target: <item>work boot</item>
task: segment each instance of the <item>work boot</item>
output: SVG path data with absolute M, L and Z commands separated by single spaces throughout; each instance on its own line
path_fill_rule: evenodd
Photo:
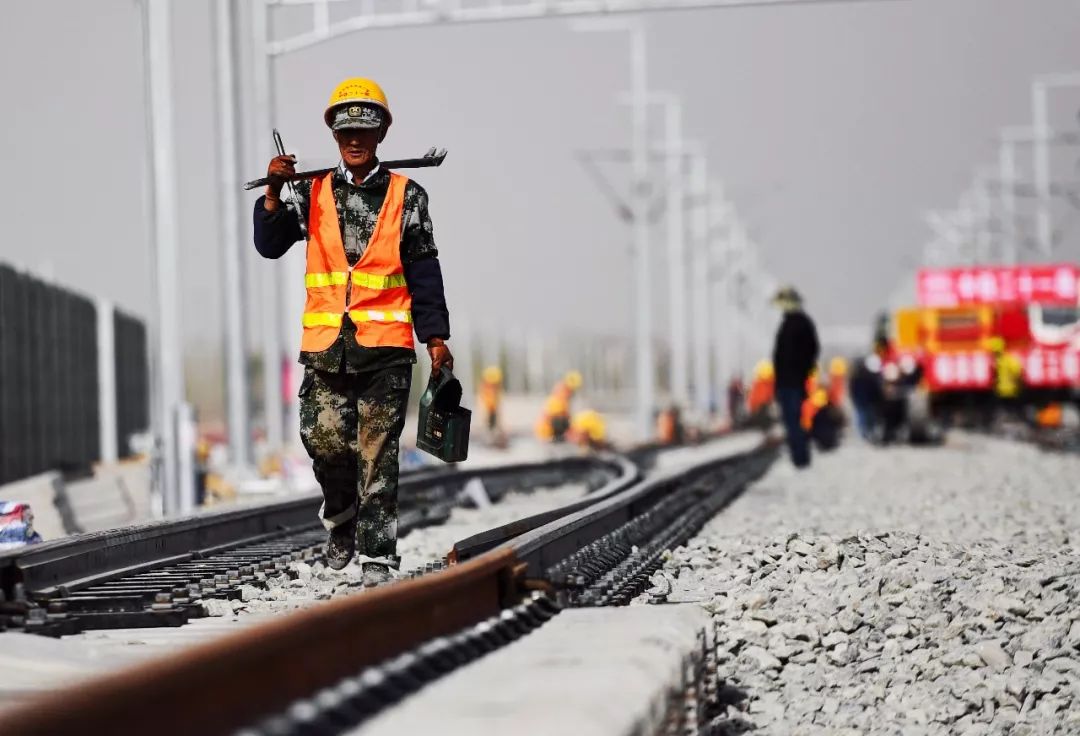
M 400 564 L 400 558 L 393 556 L 391 557 L 369 558 L 362 562 L 362 582 L 365 587 L 374 587 L 398 578 L 398 568 Z
M 330 531 L 325 551 L 326 563 L 331 569 L 341 570 L 352 560 L 356 547 L 356 522 L 354 518 L 352 521 L 346 522 L 335 527 Z

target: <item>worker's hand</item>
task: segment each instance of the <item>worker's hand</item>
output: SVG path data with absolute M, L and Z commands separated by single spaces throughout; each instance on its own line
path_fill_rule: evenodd
M 426 343 L 431 362 L 433 375 L 438 375 L 444 365 L 452 371 L 454 362 L 453 356 L 443 340 L 439 338 L 433 338 Z
M 270 161 L 267 171 L 267 177 L 271 180 L 266 189 L 267 200 L 278 200 L 283 186 L 287 179 L 295 174 L 295 167 L 296 157 L 290 154 L 277 156 Z

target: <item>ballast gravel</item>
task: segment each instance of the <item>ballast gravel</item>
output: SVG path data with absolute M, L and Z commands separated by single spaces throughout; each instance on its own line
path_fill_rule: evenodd
M 796 472 L 785 458 L 685 546 L 673 551 L 653 580 L 653 588 L 634 603 L 697 602 L 713 615 L 720 675 L 729 696 L 713 724 L 716 734 L 942 734 L 1031 736 L 1080 733 L 1080 456 L 1044 453 L 1033 446 L 955 433 L 942 448 L 878 447 L 849 443 L 830 455 L 817 455 L 809 471 Z
M 412 531 L 398 540 L 398 552 L 402 558 L 401 569 L 404 573 L 442 559 L 457 541 L 482 531 L 537 513 L 551 509 L 581 498 L 588 491 L 583 484 L 568 484 L 563 486 L 508 493 L 496 504 L 483 507 L 455 507 L 445 523 Z M 205 600 L 203 606 L 209 616 L 228 616 L 247 613 L 276 613 L 307 607 L 319 601 L 363 591 L 361 567 L 357 558 L 341 571 L 332 570 L 320 562 L 291 562 L 288 574 L 267 579 L 265 587 L 242 586 L 240 600 Z

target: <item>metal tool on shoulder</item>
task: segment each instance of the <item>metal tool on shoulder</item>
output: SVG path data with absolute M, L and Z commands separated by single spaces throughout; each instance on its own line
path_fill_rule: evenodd
M 444 366 L 439 373 L 431 376 L 426 390 L 420 399 L 417 447 L 447 462 L 460 462 L 467 459 L 471 418 L 471 411 L 461 406 L 462 386 L 450 370 Z
M 306 240 L 308 236 L 307 227 L 302 205 L 294 187 L 292 186 L 291 179 L 286 181 L 284 186 L 287 190 L 286 206 L 290 208 L 296 215 L 302 237 Z M 287 155 L 278 129 L 273 128 L 273 136 L 275 147 L 279 156 Z
M 440 167 L 448 153 L 446 149 L 439 149 L 432 147 L 422 157 L 380 161 L 381 166 L 387 169 L 420 168 Z M 337 167 L 330 167 L 297 172 L 285 180 L 289 182 L 319 178 L 333 171 Z M 269 185 L 269 177 L 264 177 L 246 182 L 243 189 L 249 190 Z M 280 151 L 284 149 L 280 144 L 280 137 L 275 129 L 275 141 Z

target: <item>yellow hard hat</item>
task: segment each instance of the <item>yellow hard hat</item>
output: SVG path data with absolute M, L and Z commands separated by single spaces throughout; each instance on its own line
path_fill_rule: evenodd
M 761 380 L 769 380 L 773 379 L 775 374 L 773 365 L 770 361 L 762 360 L 757 363 L 754 370 L 755 377 Z
M 843 358 L 838 356 L 831 359 L 829 367 L 829 372 L 831 375 L 844 376 L 847 372 L 847 361 Z
M 583 379 L 581 373 L 575 370 L 567 373 L 564 378 L 564 382 L 570 389 L 575 390 L 581 387 Z
M 1005 344 L 1003 338 L 995 336 L 990 338 L 985 341 L 985 346 L 987 350 L 995 353 L 1004 352 Z
M 483 376 L 483 380 L 488 383 L 495 384 L 501 383 L 503 377 L 501 369 L 497 366 L 492 365 L 484 369 Z
M 388 128 L 392 121 L 392 116 L 385 93 L 377 83 L 370 79 L 357 77 L 347 79 L 337 85 L 331 95 L 324 114 L 324 119 L 328 127 L 332 124 L 332 112 L 339 106 L 349 104 L 368 104 L 375 105 L 383 109 L 387 115 L 386 127 Z

